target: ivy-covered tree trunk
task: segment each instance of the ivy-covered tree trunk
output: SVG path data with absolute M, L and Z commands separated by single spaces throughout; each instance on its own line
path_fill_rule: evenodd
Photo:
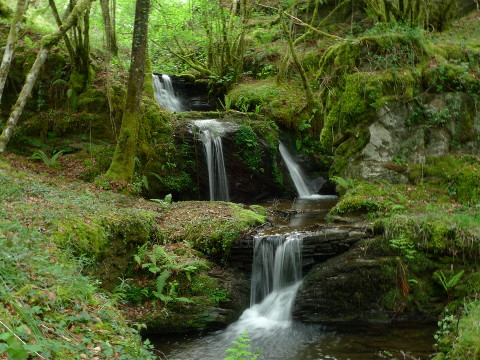
M 79 0 L 66 20 L 54 33 L 43 37 L 41 48 L 31 69 L 28 74 L 24 85 L 13 108 L 5 127 L 0 137 L 0 152 L 4 151 L 12 135 L 18 121 L 18 120 L 22 113 L 26 103 L 31 94 L 33 88 L 41 68 L 45 62 L 51 49 L 55 46 L 70 28 L 74 25 L 76 21 L 90 5 L 93 0 Z
M 136 0 L 135 20 L 132 46 L 131 63 L 128 82 L 126 101 L 122 121 L 119 138 L 111 165 L 106 174 L 107 179 L 130 182 L 133 178 L 135 163 L 135 159 L 140 121 L 140 108 L 143 90 L 144 79 L 147 49 L 148 29 L 148 22 L 150 6 L 150 0 Z
M 11 25 L 5 48 L 4 54 L 0 68 L 0 103 L 1 103 L 3 92 L 5 85 L 10 66 L 13 56 L 14 50 L 14 46 L 16 42 L 18 37 L 18 33 L 21 25 L 23 15 L 25 14 L 27 7 L 27 0 L 18 0 L 17 7 L 11 23 Z

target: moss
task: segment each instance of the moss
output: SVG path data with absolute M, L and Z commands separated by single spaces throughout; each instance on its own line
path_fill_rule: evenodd
M 302 108 L 305 104 L 305 100 L 298 94 L 303 94 L 302 89 L 293 84 L 276 84 L 274 79 L 267 79 L 239 85 L 232 89 L 228 94 L 234 108 L 243 111 L 259 112 L 269 118 L 274 120 L 278 124 L 288 128 L 294 129 L 296 126 L 296 115 Z
M 253 227 L 263 224 L 265 221 L 265 217 L 243 207 L 239 204 L 216 202 L 207 203 L 201 202 L 183 202 L 177 204 L 168 214 L 160 225 L 160 227 L 169 241 L 177 242 L 180 241 L 187 241 L 191 243 L 194 249 L 198 250 L 208 255 L 217 260 L 225 259 L 229 252 L 231 247 L 235 241 L 239 240 L 244 233 Z M 183 216 L 188 213 L 188 217 Z
M 478 156 L 464 155 L 446 155 L 441 157 L 428 158 L 425 165 L 411 165 L 411 171 L 409 176 L 414 182 L 425 181 L 444 186 L 447 193 L 455 198 L 456 200 L 466 204 L 471 203 L 473 204 L 480 201 L 480 168 Z
M 94 219 L 83 219 L 76 217 L 70 218 L 72 219 L 62 221 L 56 226 L 56 230 L 53 236 L 57 244 L 61 247 L 72 251 L 76 256 L 85 255 L 92 258 L 96 257 L 107 243 L 107 234 L 104 228 Z
M 90 88 L 78 96 L 78 107 L 79 111 L 94 112 L 107 112 L 109 108 L 108 105 L 108 101 L 106 95 L 104 91 L 98 90 Z
M 249 209 L 253 211 L 257 214 L 263 216 L 267 216 L 267 211 L 263 206 L 257 205 L 251 205 L 250 204 Z
M 329 176 L 337 176 L 341 175 L 348 162 L 352 157 L 363 149 L 367 144 L 370 138 L 370 132 L 365 127 L 357 132 L 354 136 L 352 136 L 347 140 L 342 143 L 336 148 L 334 153 L 335 155 L 333 163 L 329 171 Z
M 259 143 L 258 138 L 256 134 L 253 130 L 251 126 L 244 124 L 240 125 L 235 134 L 235 141 L 239 147 L 239 151 L 236 155 L 247 167 L 252 173 L 259 173 L 265 170 L 261 168 L 262 156 L 262 150 Z

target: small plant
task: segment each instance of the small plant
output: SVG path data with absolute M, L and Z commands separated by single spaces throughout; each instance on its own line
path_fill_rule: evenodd
M 220 103 L 224 110 L 224 111 L 228 111 L 231 110 L 232 103 L 232 99 L 228 96 L 226 94 L 224 98 L 224 104 L 220 99 Z
M 450 302 L 452 294 L 453 289 L 457 286 L 461 279 L 464 273 L 464 270 L 462 270 L 448 278 L 444 272 L 440 270 L 434 273 L 434 278 L 438 280 L 438 281 L 442 286 L 446 292 L 448 297 L 448 301 Z
M 186 282 L 191 283 L 193 277 L 201 270 L 208 268 L 207 264 L 198 260 L 192 260 L 185 257 L 181 257 L 173 253 L 168 252 L 162 247 L 154 244 L 152 248 L 148 247 L 148 244 L 145 244 L 139 248 L 138 252 L 134 257 L 135 262 L 143 269 L 145 269 L 156 277 L 155 286 L 155 290 L 151 291 L 151 295 L 165 303 L 172 302 L 179 302 L 192 303 L 193 301 L 187 297 L 179 296 L 179 286 L 181 277 Z
M 411 240 L 403 233 L 396 238 L 390 239 L 390 246 L 395 249 L 400 250 L 401 254 L 407 259 L 409 260 L 413 260 L 417 254 L 417 252 L 415 249 L 415 245 L 412 240 Z
M 246 331 L 239 335 L 236 340 L 232 341 L 234 348 L 230 348 L 225 351 L 229 356 L 223 360 L 256 360 L 260 355 L 259 351 L 255 353 L 251 351 L 252 347 L 250 343 L 250 339 L 248 335 L 248 331 Z
M 334 176 L 329 179 L 332 181 L 337 185 L 344 191 L 347 191 L 353 189 L 356 185 L 355 179 L 345 179 L 341 177 L 337 176 Z
M 37 160 L 41 160 L 45 163 L 44 164 L 50 167 L 59 167 L 59 165 L 57 161 L 58 159 L 64 151 L 65 150 L 61 150 L 53 154 L 52 157 L 48 157 L 48 156 L 45 152 L 41 150 L 37 150 L 32 154 L 31 158 Z

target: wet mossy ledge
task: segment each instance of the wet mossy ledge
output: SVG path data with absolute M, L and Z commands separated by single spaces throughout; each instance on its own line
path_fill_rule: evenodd
M 68 358 L 83 352 L 87 357 L 109 358 L 125 354 L 140 359 L 152 358 L 147 347 L 143 345 L 137 331 L 128 326 L 125 317 L 149 325 L 148 332 L 161 332 L 167 323 L 171 331 L 185 331 L 223 326 L 230 322 L 247 306 L 248 288 L 242 275 L 223 268 L 221 264 L 233 243 L 266 221 L 261 208 L 228 203 L 183 202 L 179 203 L 155 202 L 103 190 L 91 184 L 81 183 L 55 176 L 46 165 L 8 153 L 0 162 L 1 205 L 0 240 L 2 244 L 3 283 L 0 287 L 2 307 L 2 321 L 27 343 L 33 345 L 24 349 L 30 355 L 34 349 L 45 357 Z M 188 321 L 180 323 L 176 319 L 184 314 L 188 314 Z M 147 314 L 137 309 L 152 309 Z M 126 312 L 120 313 L 119 306 Z

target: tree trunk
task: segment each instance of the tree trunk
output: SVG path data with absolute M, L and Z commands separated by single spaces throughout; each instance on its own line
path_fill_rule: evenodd
M 118 56 L 118 47 L 116 41 L 115 23 L 112 21 L 112 17 L 110 15 L 110 0 L 100 0 L 101 7 L 104 26 L 105 38 L 107 50 L 114 56 Z M 112 3 L 113 13 L 115 9 Z
M 75 53 L 69 38 L 67 34 L 65 34 L 64 37 L 64 41 L 72 63 L 73 65 L 75 62 Z M 58 27 L 62 26 L 62 21 L 60 17 L 55 3 L 54 0 L 49 0 L 49 4 L 55 19 Z
M 294 62 L 299 72 L 301 79 L 302 85 L 304 89 L 306 97 L 307 103 L 307 107 L 313 108 L 314 102 L 313 92 L 312 91 L 309 84 L 306 73 L 297 55 L 291 34 L 288 28 L 283 15 L 283 11 L 280 9 L 280 17 L 281 24 L 284 34 L 287 39 L 288 44 L 291 55 Z
M 142 96 L 146 61 L 148 30 L 148 22 L 150 6 L 150 0 L 136 0 L 135 20 L 132 46 L 131 63 L 129 75 L 126 100 L 119 137 L 112 162 L 105 176 L 109 179 L 130 182 L 133 178 L 135 163 L 135 156 L 138 139 L 138 134 L 140 122 L 140 108 Z
M 14 46 L 17 40 L 18 36 L 19 29 L 21 25 L 23 15 L 25 14 L 27 7 L 27 0 L 18 0 L 16 11 L 13 17 L 8 37 L 2 62 L 0 68 L 0 104 L 9 70 L 12 59 L 13 58 Z
M 93 0 L 79 0 L 66 20 L 54 33 L 44 36 L 41 41 L 42 46 L 33 65 L 28 74 L 24 85 L 15 105 L 14 106 L 6 125 L 0 137 L 0 152 L 4 151 L 12 135 L 19 118 L 22 113 L 28 98 L 29 98 L 41 68 L 45 62 L 52 47 L 56 45 L 65 34 L 74 24 L 76 20 L 90 5 Z

